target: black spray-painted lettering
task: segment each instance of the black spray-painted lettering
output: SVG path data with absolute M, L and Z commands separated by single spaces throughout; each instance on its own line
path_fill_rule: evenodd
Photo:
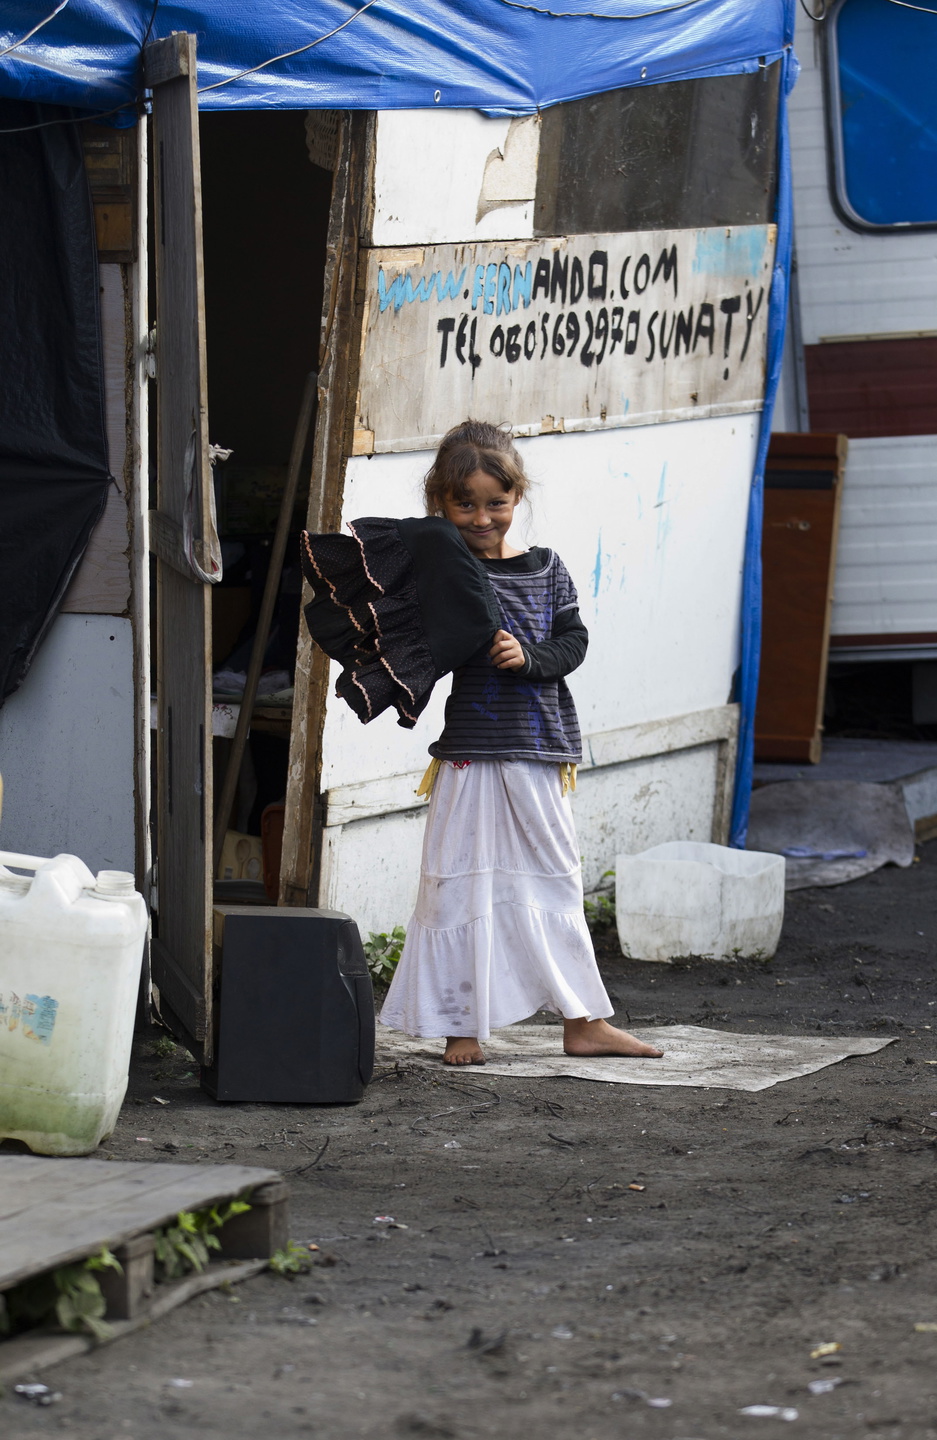
M 697 345 L 700 339 L 707 339 L 709 346 L 709 354 L 712 355 L 715 330 L 715 314 L 713 305 L 707 302 L 700 304 L 693 341 L 693 350 L 695 354 Z
M 585 284 L 582 262 L 578 256 L 573 256 L 570 277 L 569 299 L 571 305 L 576 305 L 582 297 Z
M 639 294 L 643 294 L 650 282 L 650 260 L 648 254 L 643 254 L 638 261 L 635 267 L 633 281 L 635 290 Z
M 753 307 L 751 289 L 747 290 L 746 297 L 747 312 L 746 317 L 746 335 L 739 359 L 739 364 L 745 360 L 749 347 L 754 322 L 759 312 L 764 296 L 764 287 L 760 287 L 758 298 Z
M 596 250 L 590 254 L 588 266 L 587 291 L 589 300 L 605 300 L 607 295 L 608 255 L 606 251 Z
M 723 379 L 728 379 L 733 336 L 742 362 L 750 348 L 754 325 L 764 303 L 765 289 L 761 287 L 756 295 L 750 287 L 745 292 L 744 336 L 733 318 L 743 312 L 742 294 L 700 303 L 685 310 L 632 309 L 626 312 L 624 305 L 572 308 L 554 314 L 546 310 L 536 318 L 512 325 L 497 324 L 486 339 L 490 355 L 514 366 L 523 360 L 540 364 L 550 356 L 571 359 L 576 355 L 583 368 L 598 367 L 619 349 L 626 356 L 636 356 L 642 335 L 646 337 L 645 365 L 694 356 L 701 347 L 703 355 L 714 355 L 717 312 L 725 317 L 723 329 Z M 473 376 L 483 360 L 477 349 L 479 316 L 464 311 L 461 315 L 438 318 L 436 328 L 440 337 L 439 368 L 444 369 L 453 355 L 459 366 L 470 365 Z M 594 252 L 587 267 L 564 259 L 556 274 L 557 289 L 581 294 L 589 285 L 600 291 L 607 279 L 604 252 Z M 636 268 L 635 290 L 641 266 L 642 256 Z M 545 291 L 547 276 L 541 277 L 541 291 Z M 673 268 L 666 278 L 674 279 L 677 271 Z
M 619 292 L 622 300 L 627 299 L 630 293 L 627 284 L 627 274 L 631 259 L 629 255 L 624 261 L 621 268 L 619 286 Z
M 720 310 L 726 317 L 724 340 L 724 358 L 728 358 L 731 340 L 732 322 L 734 314 L 738 313 L 741 307 L 741 296 L 734 296 L 723 299 L 720 303 Z
M 672 274 L 673 280 L 674 298 L 677 298 L 678 290 L 677 250 L 675 243 L 669 250 L 663 250 L 653 272 L 652 281 L 656 282 L 662 273 L 664 282 L 668 283 Z
M 565 305 L 567 298 L 567 289 L 569 266 L 569 255 L 563 257 L 562 262 L 558 251 L 553 252 L 550 288 L 550 304 L 557 304 L 557 294 L 560 294 L 561 301 Z
M 449 335 L 454 331 L 456 322 L 454 318 L 450 317 L 442 317 L 437 323 L 437 331 L 442 335 L 440 354 L 440 368 L 444 367 L 447 359 Z
M 541 291 L 545 297 L 549 294 L 550 286 L 550 262 L 546 257 L 542 257 L 537 261 L 532 290 L 532 299 L 534 303 Z
M 647 364 L 654 360 L 655 353 L 655 347 L 656 339 L 654 329 L 654 323 L 660 313 L 655 309 L 648 322 L 647 329 L 647 335 L 650 342 L 650 351 L 645 357 Z

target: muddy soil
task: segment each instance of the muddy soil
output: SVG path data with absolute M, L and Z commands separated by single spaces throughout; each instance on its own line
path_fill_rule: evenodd
M 170 1440 L 174 1437 L 500 1437 L 646 1437 L 650 1440 L 794 1437 L 937 1438 L 937 1333 L 914 1329 L 936 1321 L 937 974 L 937 843 L 908 870 L 888 869 L 847 886 L 790 895 L 783 944 L 772 964 L 653 966 L 624 961 L 606 944 L 601 961 L 622 1020 L 633 1025 L 688 1023 L 764 1032 L 895 1035 L 887 1049 L 757 1093 L 486 1077 L 485 1071 L 382 1073 L 356 1108 L 220 1107 L 203 1094 L 184 1051 L 163 1059 L 142 1039 L 120 1124 L 104 1151 L 117 1159 L 227 1160 L 275 1167 L 291 1177 L 294 1237 L 319 1245 L 312 1271 L 291 1281 L 269 1274 L 189 1303 L 149 1330 L 43 1374 L 64 1398 L 41 1411 L 8 1394 L 0 1403 L 0 1434 L 13 1440 L 65 1433 L 82 1440 Z M 797 1420 L 742 1415 L 751 1404 L 786 1407 Z M 833 1341 L 842 1348 L 826 1360 L 810 1358 L 813 1348 Z M 374 1216 L 390 1214 L 408 1228 L 375 1227 Z

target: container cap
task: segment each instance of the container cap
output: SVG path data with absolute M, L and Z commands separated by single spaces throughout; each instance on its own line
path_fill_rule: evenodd
M 89 893 L 96 898 L 108 900 L 117 900 L 126 901 L 132 899 L 136 895 L 134 875 L 130 872 L 114 870 L 102 870 L 97 874 L 94 886 L 89 888 Z

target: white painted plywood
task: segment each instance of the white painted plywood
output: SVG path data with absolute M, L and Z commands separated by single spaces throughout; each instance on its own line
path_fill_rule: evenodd
M 540 125 L 536 116 L 515 120 L 485 117 L 475 110 L 384 110 L 378 114 L 374 179 L 374 212 L 371 243 L 378 246 L 433 244 L 456 240 L 528 238 L 533 235 L 533 210 Z
M 399 250 L 376 249 L 368 253 L 356 448 L 361 451 L 412 451 L 436 444 L 450 426 L 468 413 L 509 421 L 517 435 L 608 428 L 759 410 L 763 399 L 768 290 L 775 242 L 774 226 L 583 235 L 513 243 L 439 245 Z
M 724 705 L 729 697 L 737 658 L 742 556 L 758 420 L 757 414 L 618 431 L 521 439 L 517 444 L 534 483 L 532 508 L 516 523 L 511 537 L 518 545 L 547 544 L 559 550 L 579 590 L 581 612 L 592 637 L 586 663 L 569 678 L 585 735 Z M 440 733 L 447 681 L 442 681 L 414 731 L 403 730 L 389 713 L 363 727 L 347 706 L 330 695 L 324 739 L 323 790 L 420 770 L 428 763 L 427 746 Z M 420 482 L 433 456 L 422 454 L 357 457 L 348 463 L 343 517 L 421 514 Z
M 795 224 L 804 344 L 814 344 L 824 337 L 905 332 L 937 328 L 937 232 L 900 231 L 878 234 L 854 232 L 837 217 L 830 199 L 828 149 L 824 104 L 823 61 L 817 38 L 818 28 L 800 11 L 797 24 L 797 52 L 803 69 L 790 99 L 790 112 Z
M 99 615 L 59 615 L 45 639 L 21 688 L 0 708 L 0 768 L 4 781 L 4 803 L 0 826 L 0 841 L 5 849 L 48 856 L 63 852 L 78 855 L 91 869 L 112 868 L 134 871 L 134 685 L 131 620 Z
M 937 437 L 859 438 L 850 442 L 843 492 L 831 628 L 833 635 L 874 635 L 935 633 L 937 624 Z

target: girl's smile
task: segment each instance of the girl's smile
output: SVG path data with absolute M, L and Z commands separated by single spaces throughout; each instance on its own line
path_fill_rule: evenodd
M 484 471 L 478 469 L 465 481 L 465 496 L 460 499 L 450 495 L 443 500 L 443 513 L 457 528 L 471 551 L 482 559 L 505 559 L 523 553 L 506 544 L 505 537 L 511 526 L 518 501 L 516 490 L 505 491 L 500 480 Z

